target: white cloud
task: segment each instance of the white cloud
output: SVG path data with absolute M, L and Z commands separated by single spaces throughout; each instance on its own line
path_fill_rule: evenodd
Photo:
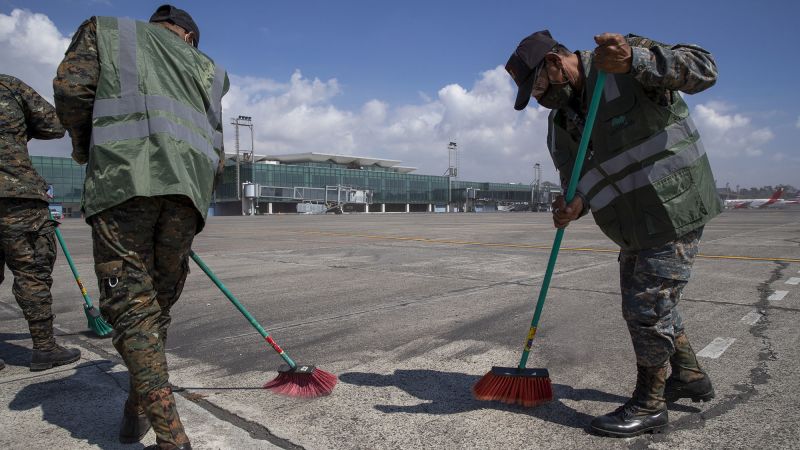
M 52 103 L 53 95 L 52 82 L 59 64 L 70 42 L 70 38 L 60 33 L 56 26 L 46 15 L 20 9 L 15 9 L 8 15 L 0 13 L 0 72 L 17 77 L 33 88 L 43 97 Z M 29 144 L 30 151 L 37 154 L 54 155 L 69 155 L 71 151 L 69 140 L 65 138 L 51 141 L 32 140 Z
M 55 76 L 56 68 L 70 42 L 69 38 L 61 34 L 54 24 L 46 15 L 15 8 L 9 15 L 0 14 L 0 61 L 2 61 L 2 72 L 19 78 L 27 83 L 48 100 L 52 100 L 52 80 Z
M 341 110 L 334 105 L 335 98 L 342 93 L 336 79 L 324 81 L 305 78 L 300 71 L 295 71 L 288 84 L 261 78 L 231 76 L 232 87 L 223 104 L 228 116 L 243 114 L 253 117 L 257 152 L 269 154 L 312 151 L 326 153 L 352 154 L 402 160 L 404 164 L 418 167 L 420 173 L 439 174 L 444 172 L 448 163 L 447 143 L 455 139 L 460 149 L 461 178 L 479 181 L 529 182 L 532 178 L 533 163 L 541 162 L 543 167 L 550 166 L 545 144 L 547 110 L 532 107 L 522 114 L 513 110 L 514 88 L 505 71 L 499 67 L 483 72 L 470 90 L 454 83 L 441 88 L 434 99 L 420 96 L 420 103 L 393 106 L 379 99 L 373 99 L 353 111 Z M 229 124 L 226 128 L 226 148 L 230 151 L 234 147 L 232 128 Z M 243 149 L 250 145 L 246 138 L 241 144 Z M 555 174 L 551 171 L 548 178 L 555 179 Z M 269 91 L 258 86 L 270 86 Z
M 756 127 L 748 116 L 737 113 L 733 113 L 730 105 L 718 102 L 710 102 L 696 105 L 693 112 L 693 117 L 697 124 L 706 148 L 713 157 L 722 159 L 743 157 L 756 157 L 764 154 L 766 145 L 776 137 L 769 127 Z

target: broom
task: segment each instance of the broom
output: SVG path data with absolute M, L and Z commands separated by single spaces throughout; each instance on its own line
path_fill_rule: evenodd
M 56 225 L 55 233 L 64 254 L 85 302 L 84 308 L 84 312 L 87 318 L 88 326 L 94 333 L 101 337 L 105 337 L 111 334 L 113 330 L 111 326 L 103 319 L 99 311 L 94 307 L 86 289 L 83 284 L 78 273 L 59 228 Z M 50 219 L 54 221 L 52 214 L 48 209 Z
M 520 362 L 517 367 L 503 367 L 495 366 L 472 387 L 474 397 L 479 400 L 497 400 L 510 404 L 519 404 L 526 407 L 533 407 L 553 400 L 552 386 L 547 369 L 539 368 L 526 368 L 527 360 L 540 318 L 565 228 L 558 228 L 556 234 L 531 325 L 523 350 Z M 567 205 L 574 197 L 594 122 L 606 74 L 600 70 L 598 74 L 577 154 L 565 198 Z
M 282 357 L 286 364 L 280 368 L 278 376 L 264 385 L 263 387 L 276 393 L 293 397 L 313 398 L 330 394 L 334 388 L 338 380 L 335 375 L 310 365 L 297 365 L 286 353 L 215 275 L 211 270 L 195 252 L 190 250 L 190 256 L 194 261 L 216 285 L 230 301 L 245 317 L 275 351 Z

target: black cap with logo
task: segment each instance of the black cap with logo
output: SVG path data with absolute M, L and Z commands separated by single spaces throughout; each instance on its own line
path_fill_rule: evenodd
M 536 32 L 522 40 L 515 51 L 509 59 L 505 67 L 518 86 L 518 92 L 515 104 L 515 110 L 523 110 L 527 105 L 530 99 L 535 79 L 534 74 L 537 68 L 543 60 L 545 55 L 557 46 L 558 42 L 554 40 L 548 30 L 543 30 Z
M 198 48 L 200 35 L 199 28 L 188 12 L 168 4 L 166 4 L 157 8 L 149 20 L 151 23 L 164 22 L 168 22 L 181 27 L 188 32 L 193 32 L 195 35 L 194 46 Z

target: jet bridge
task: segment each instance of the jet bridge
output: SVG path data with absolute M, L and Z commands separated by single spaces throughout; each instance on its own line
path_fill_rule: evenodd
M 297 203 L 299 212 L 312 213 L 321 213 L 328 212 L 341 213 L 346 204 L 372 204 L 373 191 L 344 185 L 337 185 L 321 187 L 298 187 L 264 186 L 244 182 L 243 187 L 244 194 L 242 197 L 243 215 L 254 215 L 259 201 Z

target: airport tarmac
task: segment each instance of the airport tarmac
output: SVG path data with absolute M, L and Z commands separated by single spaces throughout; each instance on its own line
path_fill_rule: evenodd
M 528 366 L 549 369 L 556 397 L 552 403 L 531 409 L 473 400 L 469 389 L 493 365 L 516 366 L 528 329 L 554 234 L 549 213 L 289 215 L 246 217 L 212 217 L 193 245 L 195 250 L 296 361 L 317 365 L 341 378 L 332 396 L 311 400 L 285 399 L 260 388 L 283 362 L 194 265 L 179 303 L 174 308 L 167 349 L 172 383 L 179 388 L 180 411 L 195 449 L 298 448 L 318 449 L 469 448 L 797 448 L 800 444 L 800 376 L 800 332 L 800 210 L 727 211 L 707 225 L 691 280 L 680 304 L 689 337 L 714 382 L 717 397 L 709 403 L 679 402 L 670 406 L 670 429 L 664 434 L 617 440 L 586 433 L 591 417 L 612 411 L 629 397 L 635 381 L 635 361 L 629 335 L 621 314 L 616 249 L 588 217 L 568 227 Z M 12 295 L 10 272 L 0 290 L 0 355 L 8 366 L 0 372 L 0 448 L 142 448 L 117 443 L 116 432 L 128 384 L 126 372 L 109 339 L 94 338 L 86 329 L 81 298 L 62 254 L 54 271 L 54 306 L 60 343 L 83 350 L 81 362 L 44 372 L 28 372 L 31 345 L 23 317 Z M 89 227 L 81 220 L 69 219 L 61 228 L 93 300 L 98 298 Z M 142 444 L 154 443 L 152 431 Z

